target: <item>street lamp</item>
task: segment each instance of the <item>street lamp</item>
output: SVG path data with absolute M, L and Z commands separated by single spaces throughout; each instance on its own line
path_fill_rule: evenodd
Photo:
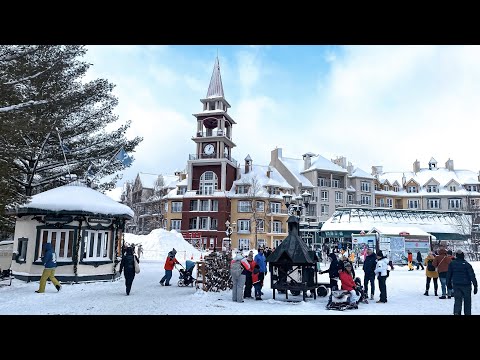
M 300 220 L 302 209 L 305 208 L 306 216 L 308 211 L 308 206 L 311 200 L 311 194 L 305 190 L 301 195 L 297 196 L 292 200 L 292 195 L 287 193 L 283 195 L 284 201 L 288 211 L 288 215 L 295 215 Z

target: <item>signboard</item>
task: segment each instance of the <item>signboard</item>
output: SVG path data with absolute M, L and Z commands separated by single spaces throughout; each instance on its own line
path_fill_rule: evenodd
M 400 236 L 398 237 L 390 237 L 390 252 L 388 257 L 394 264 L 398 264 L 403 263 L 403 259 L 405 252 L 405 238 Z

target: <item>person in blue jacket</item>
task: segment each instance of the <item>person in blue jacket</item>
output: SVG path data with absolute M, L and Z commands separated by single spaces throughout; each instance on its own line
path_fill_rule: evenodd
M 51 243 L 45 243 L 45 251 L 44 255 L 42 259 L 42 263 L 44 264 L 44 269 L 40 280 L 40 284 L 39 289 L 34 292 L 39 293 L 45 293 L 46 282 L 48 278 L 55 286 L 58 292 L 61 288 L 60 282 L 54 276 L 57 265 L 57 258 L 55 252 L 53 251 Z
M 472 283 L 473 285 L 473 293 L 477 295 L 478 289 L 478 284 L 471 264 L 465 260 L 463 251 L 459 249 L 456 252 L 456 261 L 451 261 L 448 267 L 447 278 L 447 289 L 454 289 L 454 315 L 461 315 L 462 303 L 463 302 L 465 315 L 471 315 L 471 299 Z
M 264 250 L 261 246 L 260 248 L 259 246 L 257 255 L 254 258 L 254 262 L 259 265 L 259 272 L 260 270 L 259 277 L 259 281 L 263 283 L 265 277 L 267 273 L 266 256 L 265 258 Z
M 365 295 L 368 296 L 368 285 L 370 281 L 371 287 L 371 295 L 370 299 L 373 300 L 375 291 L 375 271 L 377 259 L 375 254 L 372 248 L 367 248 L 367 255 L 365 258 L 363 266 L 364 274 L 364 287 Z

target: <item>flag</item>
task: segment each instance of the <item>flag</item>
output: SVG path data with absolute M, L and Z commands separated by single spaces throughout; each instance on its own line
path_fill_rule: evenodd
M 123 147 L 122 147 L 116 156 L 116 159 L 120 161 L 121 161 L 124 166 L 129 166 L 132 162 L 131 158 L 129 156 L 125 151 Z
M 64 153 L 70 153 L 70 149 L 64 144 L 62 142 L 61 146 Z

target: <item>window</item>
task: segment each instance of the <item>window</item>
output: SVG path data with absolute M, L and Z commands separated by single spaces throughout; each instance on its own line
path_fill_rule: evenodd
M 352 194 L 348 194 L 347 196 L 348 202 L 348 204 L 353 204 L 353 196 Z
M 366 192 L 370 192 L 370 183 L 365 181 L 362 181 L 361 184 L 361 191 Z
M 212 171 L 206 171 L 201 175 L 200 180 L 200 195 L 212 195 L 215 190 L 217 189 L 217 185 L 218 181 L 216 174 Z
M 109 231 L 101 230 L 102 231 L 87 230 L 84 232 L 83 255 L 83 260 L 103 260 L 107 257 L 107 253 L 109 246 Z
M 262 214 L 265 210 L 265 203 L 262 201 L 256 201 L 256 212 L 262 212 Z
M 388 198 L 386 199 L 387 207 L 392 208 L 393 208 L 393 200 L 392 198 Z
M 182 202 L 172 202 L 172 213 L 177 213 L 182 212 Z
M 239 250 L 249 250 L 250 248 L 250 244 L 249 239 L 245 239 L 239 238 Z
M 389 191 L 389 186 L 388 185 L 384 185 L 384 189 L 385 191 Z
M 477 185 L 466 185 L 467 192 L 468 191 L 478 191 L 477 189 Z
M 371 196 L 369 195 L 361 195 L 361 204 L 364 205 L 371 205 Z
M 177 195 L 184 195 L 186 192 L 187 188 L 183 186 L 182 187 L 178 187 L 177 191 Z
M 319 207 L 321 207 L 321 215 L 328 215 L 329 213 L 329 206 L 327 205 L 323 205 L 323 204 Z
M 455 192 L 456 192 L 456 186 L 455 185 L 451 185 L 449 188 L 450 191 Z
M 259 239 L 257 240 L 258 246 L 258 247 L 262 247 L 265 248 L 266 244 L 266 240 L 264 239 Z
M 279 245 L 283 242 L 282 241 L 281 239 L 274 239 L 273 243 L 274 242 L 273 246 L 276 247 L 281 246 Z
M 217 230 L 218 228 L 218 222 L 216 218 L 211 218 L 211 222 L 210 229 L 213 230 Z
M 200 217 L 200 225 L 199 229 L 202 230 L 208 230 L 209 220 L 209 218 L 207 217 Z
M 215 106 L 216 102 L 214 100 L 213 102 L 209 102 L 209 110 L 215 110 Z
M 237 211 L 240 212 L 252 212 L 251 206 L 251 202 L 249 201 L 238 201 L 238 207 Z
M 180 230 L 181 228 L 181 220 L 171 220 L 171 230 Z
M 417 200 L 408 200 L 408 208 L 413 209 L 417 209 L 419 206 L 419 201 Z
M 257 225 L 256 226 L 257 232 L 265 232 L 264 221 L 263 219 L 257 219 L 256 222 Z
M 449 208 L 452 209 L 460 209 L 461 207 L 461 199 L 449 199 Z
M 189 230 L 197 230 L 197 219 L 195 216 L 194 218 L 190 218 L 189 221 Z
M 378 198 L 379 207 L 385 207 L 385 200 L 384 198 L 380 198 L 379 200 Z
M 332 187 L 337 188 L 339 188 L 340 181 L 337 179 L 332 179 Z
M 218 200 L 212 200 L 212 212 L 218 212 Z
M 321 191 L 321 201 L 328 201 L 328 191 Z
M 272 233 L 282 233 L 281 222 L 279 221 L 273 221 L 272 224 Z
M 237 229 L 238 233 L 249 233 L 250 231 L 250 220 L 238 220 L 237 225 Z
M 270 206 L 271 213 L 281 213 L 281 204 L 282 203 L 272 202 L 271 201 Z
M 377 191 L 379 190 L 379 186 L 376 182 L 374 185 L 374 190 Z
M 438 192 L 438 188 L 437 185 L 428 185 L 427 188 L 427 192 L 431 193 L 432 192 Z
M 209 200 L 200 200 L 200 207 L 199 211 L 209 211 Z
M 338 191 L 336 191 L 335 194 L 335 202 L 338 203 L 343 203 L 343 193 Z
M 248 186 L 246 185 L 237 185 L 236 190 L 237 190 L 236 193 L 239 194 L 247 194 L 248 192 Z
M 28 242 L 28 238 L 20 238 L 18 239 L 17 256 L 16 261 L 23 262 L 27 261 L 26 260 L 27 248 Z
M 399 186 L 398 185 L 394 185 L 393 188 L 394 192 L 399 192 Z
M 324 187 L 328 186 L 327 183 L 327 179 L 323 177 L 319 177 L 321 178 L 318 178 L 318 185 L 322 187 Z
M 268 187 L 268 189 L 267 189 L 269 194 L 272 195 L 279 195 L 280 193 L 280 191 L 278 187 Z
M 417 193 L 417 187 L 415 186 L 408 186 L 407 188 L 407 192 L 410 193 Z
M 42 258 L 43 254 L 43 248 L 46 243 L 52 243 L 52 248 L 56 254 L 58 260 L 72 260 L 72 252 L 74 237 L 74 230 L 48 229 L 42 229 L 40 235 L 41 243 L 39 244 L 36 259 Z
M 168 211 L 168 202 L 165 202 L 164 205 L 164 212 L 167 213 Z
M 427 205 L 429 209 L 439 209 L 440 207 L 440 199 L 428 199 L 427 201 Z
M 191 200 L 190 203 L 190 211 L 198 211 L 198 201 L 196 200 Z

